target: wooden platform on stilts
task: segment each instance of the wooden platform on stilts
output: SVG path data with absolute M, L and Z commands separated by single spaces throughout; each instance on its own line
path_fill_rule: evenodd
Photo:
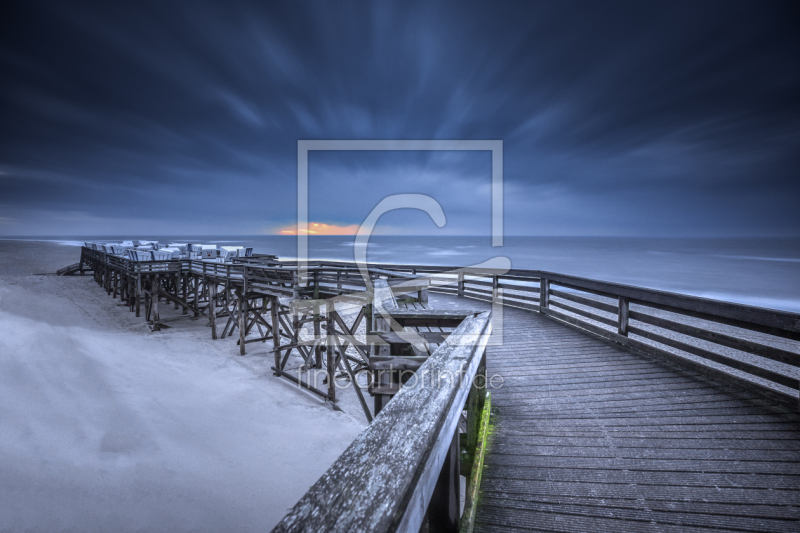
M 800 416 L 798 410 L 800 351 L 800 315 L 540 271 L 492 271 L 413 265 L 371 265 L 365 280 L 355 264 L 331 262 L 293 263 L 249 259 L 227 263 L 186 260 L 133 262 L 84 247 L 80 262 L 64 270 L 65 276 L 89 271 L 110 296 L 122 298 L 139 317 L 141 307 L 154 332 L 164 327 L 158 305 L 171 305 L 189 318 L 207 322 L 214 340 L 238 333 L 239 354 L 255 343 L 269 343 L 276 377 L 291 380 L 335 407 L 338 403 L 336 382 L 345 377 L 353 383 L 369 426 L 276 527 L 276 531 L 519 531 L 796 531 L 800 513 Z M 291 353 L 303 360 L 297 375 L 286 370 Z M 306 376 L 316 369 L 326 372 L 325 388 Z M 458 475 L 469 479 L 462 496 Z M 366 387 L 357 386 L 361 374 L 368 376 Z M 463 515 L 457 503 L 466 498 Z

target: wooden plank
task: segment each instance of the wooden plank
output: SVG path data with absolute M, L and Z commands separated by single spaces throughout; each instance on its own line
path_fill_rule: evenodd
M 550 309 L 553 318 L 574 320 L 571 331 L 546 316 L 526 315 L 510 309 L 505 317 L 504 345 L 489 347 L 489 374 L 510 372 L 527 363 L 547 374 L 520 376 L 517 387 L 508 387 L 511 377 L 500 390 L 493 390 L 493 434 L 476 514 L 476 531 L 519 529 L 570 531 L 664 531 L 739 530 L 792 531 L 796 522 L 800 491 L 796 481 L 800 460 L 798 415 L 772 399 L 746 392 L 723 381 L 712 382 L 672 365 L 646 361 L 636 352 L 584 334 L 590 326 L 601 338 L 637 345 L 614 329 L 610 331 Z M 596 368 L 592 361 L 593 352 L 615 354 Z M 642 385 L 616 387 L 601 393 L 609 383 L 638 382 Z M 554 383 L 574 383 L 560 392 Z M 587 339 L 597 348 L 587 350 Z M 681 383 L 680 387 L 665 385 L 670 382 Z
M 437 344 L 443 343 L 449 334 L 446 332 L 415 332 L 415 334 L 422 338 L 427 342 Z M 391 344 L 407 344 L 406 340 L 402 338 L 395 332 L 383 332 L 376 335 L 385 342 Z
M 659 343 L 672 347 L 715 362 L 729 366 L 736 369 L 768 380 L 793 389 L 800 389 L 800 382 L 795 378 L 770 370 L 752 364 L 735 358 L 720 354 L 671 338 L 640 328 L 631 326 L 629 332 Z
M 607 340 L 610 340 L 658 358 L 676 363 L 686 368 L 708 376 L 734 383 L 780 401 L 789 402 L 796 405 L 798 400 L 796 396 L 789 396 L 781 391 L 763 385 L 699 363 L 681 356 L 637 340 L 619 335 L 614 331 L 610 331 L 556 311 L 546 309 L 545 314 L 564 323 Z
M 656 290 L 640 288 L 621 284 L 593 280 L 549 272 L 544 272 L 540 274 L 557 283 L 580 290 L 592 290 L 613 298 L 625 296 L 632 302 L 661 309 L 680 313 L 695 317 L 771 334 L 795 340 L 800 340 L 800 314 L 767 309 Z
M 795 366 L 800 366 L 800 354 L 721 333 L 710 331 L 693 326 L 635 311 L 631 311 L 628 315 L 630 319 L 659 327 L 725 346 L 757 355 L 783 363 Z
M 550 291 L 550 295 L 554 296 L 587 306 L 591 307 L 615 314 L 618 312 L 618 307 L 600 301 L 555 289 L 551 288 Z
M 588 318 L 591 320 L 615 327 L 618 325 L 617 320 L 601 316 L 563 303 L 556 300 L 550 300 L 549 305 L 552 307 L 557 307 L 565 310 L 571 313 Z

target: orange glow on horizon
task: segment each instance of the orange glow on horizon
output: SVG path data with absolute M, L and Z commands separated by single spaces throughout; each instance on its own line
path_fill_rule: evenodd
M 340 226 L 329 224 L 313 222 L 308 222 L 308 231 L 301 232 L 310 235 L 354 235 L 357 233 L 359 226 L 355 224 L 347 226 Z M 277 233 L 285 235 L 297 235 L 299 231 L 296 224 L 279 229 Z

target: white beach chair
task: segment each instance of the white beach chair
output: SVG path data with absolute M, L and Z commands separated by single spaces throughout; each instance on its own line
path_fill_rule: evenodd
M 159 261 L 169 260 L 173 259 L 173 255 L 174 251 L 172 250 L 163 249 L 161 250 L 152 250 L 151 253 L 154 261 Z
M 143 251 L 139 250 L 129 249 L 128 252 L 128 258 L 132 261 L 136 262 L 145 261 L 151 261 L 152 257 L 149 251 Z
M 220 262 L 225 262 L 230 261 L 233 257 L 237 256 L 237 250 L 233 250 L 227 249 L 231 247 L 221 247 L 219 250 L 219 254 Z
M 168 246 L 169 248 L 178 249 L 179 249 L 181 254 L 187 253 L 188 249 L 188 245 L 184 243 L 174 243 L 170 242 Z
M 218 257 L 218 251 L 216 245 L 193 245 L 193 248 L 197 250 L 201 259 L 206 260 L 216 260 Z
M 221 246 L 220 249 L 229 251 L 231 257 L 236 257 L 243 256 L 244 251 L 244 247 L 242 246 Z

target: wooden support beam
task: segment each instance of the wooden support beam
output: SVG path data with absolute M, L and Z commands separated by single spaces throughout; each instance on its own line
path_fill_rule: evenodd
M 238 324 L 240 336 L 239 343 L 239 352 L 240 356 L 245 356 L 245 337 L 246 333 L 245 318 L 245 311 L 246 307 L 245 300 L 242 289 L 238 288 L 236 290 L 237 300 Z
M 183 301 L 188 302 L 188 288 L 187 283 L 189 278 L 187 274 L 183 274 L 181 278 L 182 292 Z M 187 307 L 183 307 L 182 315 L 188 314 L 188 310 Z M 194 311 L 195 316 L 197 316 L 197 311 Z M 196 307 L 196 301 L 195 304 Z
M 269 298 L 270 302 L 270 309 L 272 328 L 273 342 L 275 362 L 275 366 L 276 372 L 281 369 L 281 351 L 279 348 L 281 340 L 280 324 L 278 312 L 278 296 L 273 296 Z
M 150 315 L 152 327 L 152 331 L 160 331 L 158 306 L 159 296 L 159 276 L 157 275 L 152 278 L 151 285 L 151 303 L 152 309 Z
M 135 316 L 140 318 L 141 307 L 142 301 L 141 303 L 142 295 L 142 283 L 141 274 L 137 274 L 136 284 L 136 303 Z
M 337 313 L 331 302 L 328 309 L 328 316 L 329 320 L 326 321 L 327 337 L 327 349 L 326 353 L 327 359 L 327 370 L 328 396 L 332 402 L 336 402 L 336 392 L 335 375 L 336 371 L 335 354 L 336 343 L 335 340 L 335 321 L 330 319 L 333 313 Z
M 314 337 L 316 342 L 314 348 L 315 368 L 320 369 L 322 368 L 322 348 L 320 340 L 321 338 L 321 322 L 319 309 L 317 309 L 314 314 L 313 323 Z
M 217 301 L 217 282 L 212 282 L 209 288 L 210 293 L 209 300 L 209 317 L 211 325 L 212 333 L 212 339 L 216 341 L 217 337 L 216 311 Z
M 430 501 L 428 511 L 428 533 L 458 533 L 460 522 L 460 470 L 459 433 L 456 427 L 449 449 L 446 454 L 445 459 Z

